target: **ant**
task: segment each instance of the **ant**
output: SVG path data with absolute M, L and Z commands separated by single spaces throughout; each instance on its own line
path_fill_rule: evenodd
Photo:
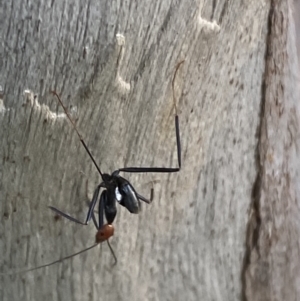
M 95 244 L 83 250 L 50 263 L 17 272 L 9 273 L 12 274 L 32 271 L 53 265 L 66 259 L 68 259 L 87 251 L 93 248 L 106 240 L 115 261 L 114 264 L 117 264 L 117 258 L 109 242 L 109 238 L 114 235 L 114 228 L 113 223 L 117 213 L 117 203 L 127 208 L 130 213 L 137 214 L 139 213 L 142 201 L 148 204 L 152 202 L 155 189 L 151 188 L 150 199 L 148 199 L 138 193 L 130 182 L 124 178 L 120 176 L 120 172 L 135 173 L 170 173 L 179 172 L 181 168 L 181 151 L 179 127 L 179 119 L 177 111 L 174 88 L 174 84 L 177 72 L 180 66 L 185 61 L 181 61 L 176 66 L 172 82 L 173 97 L 175 112 L 175 126 L 177 150 L 178 167 L 174 168 L 156 167 L 126 167 L 115 170 L 112 174 L 102 173 L 102 172 L 84 141 L 75 124 L 59 96 L 54 90 L 50 92 L 55 95 L 78 136 L 82 144 L 99 173 L 101 177 L 102 181 L 96 188 L 91 201 L 89 207 L 85 222 L 83 222 L 67 214 L 52 206 L 48 207 L 58 215 L 64 217 L 76 223 L 83 225 L 87 225 L 92 220 L 97 230 Z M 98 223 L 94 214 L 94 209 L 98 200 L 101 187 L 103 190 L 99 200 L 98 219 Z M 104 223 L 104 214 L 106 219 L 106 223 Z

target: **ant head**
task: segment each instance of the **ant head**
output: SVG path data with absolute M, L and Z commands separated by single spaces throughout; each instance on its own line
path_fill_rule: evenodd
M 96 235 L 96 243 L 100 243 L 107 240 L 112 236 L 113 236 L 114 232 L 114 228 L 112 224 L 105 224 L 99 229 Z

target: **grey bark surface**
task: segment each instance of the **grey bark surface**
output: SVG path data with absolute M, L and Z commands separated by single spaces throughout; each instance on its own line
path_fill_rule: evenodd
M 156 189 L 152 205 L 144 204 L 139 215 L 133 215 L 119 206 L 112 245 L 118 257 L 118 264 L 112 267 L 113 259 L 106 244 L 59 264 L 29 273 L 0 276 L 0 296 L 1 300 L 233 300 L 300 300 L 299 239 L 300 235 L 299 188 L 299 74 L 291 9 L 288 1 L 123 1 L 11 1 L 0 2 L 1 73 L 0 128 L 1 145 L 0 155 L 0 274 L 47 263 L 76 252 L 93 244 L 96 230 L 92 224 L 84 227 L 54 215 L 46 206 L 52 205 L 84 221 L 87 210 L 87 202 L 101 179 L 56 100 L 48 91 L 54 89 L 60 94 L 91 151 L 105 173 L 126 166 L 175 166 L 177 162 L 171 82 L 175 65 L 185 58 L 176 80 L 176 95 L 180 121 L 182 153 L 182 170 L 177 174 L 125 174 L 140 194 L 149 196 L 151 185 Z

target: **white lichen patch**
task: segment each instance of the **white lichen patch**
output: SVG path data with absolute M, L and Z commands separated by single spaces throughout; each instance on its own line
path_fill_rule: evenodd
M 117 87 L 119 92 L 122 94 L 128 94 L 131 88 L 131 87 L 130 83 L 127 82 L 123 80 L 123 78 L 121 76 L 117 75 L 116 82 Z
M 220 27 L 215 20 L 213 22 L 207 21 L 209 20 L 203 19 L 199 14 L 198 21 L 198 26 L 200 31 L 202 32 L 206 35 L 216 34 L 220 32 Z
M 116 34 L 117 45 L 118 44 L 120 46 L 125 46 L 125 43 L 126 39 L 125 41 L 125 36 L 121 34 L 117 33 L 119 34 Z
M 4 104 L 3 99 L 0 98 L 0 114 L 4 115 L 7 109 L 6 109 Z
M 121 34 L 116 34 L 116 41 L 118 57 L 116 67 L 116 69 L 115 84 L 118 91 L 120 93 L 124 95 L 128 94 L 131 88 L 130 83 L 125 81 L 121 76 L 120 73 L 120 68 L 123 61 L 124 54 L 125 48 L 125 42 L 126 44 L 125 36 Z
M 24 91 L 24 95 L 26 99 L 26 100 L 23 105 L 32 107 L 33 110 L 40 112 L 44 115 L 44 120 L 50 121 L 51 120 L 55 120 L 61 118 L 66 118 L 66 115 L 63 113 L 58 113 L 52 112 L 48 106 L 44 104 L 40 104 L 38 100 L 38 95 L 33 93 L 31 90 L 27 89 L 25 90 Z M 71 114 L 71 116 L 74 111 L 77 111 L 76 108 L 73 108 Z

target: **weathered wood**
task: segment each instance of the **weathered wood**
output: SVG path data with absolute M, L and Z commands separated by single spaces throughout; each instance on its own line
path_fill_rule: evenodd
M 259 129 L 259 141 L 257 155 L 257 164 L 258 172 L 253 192 L 252 212 L 248 226 L 247 249 L 245 260 L 245 294 L 246 300 L 300 300 L 300 272 L 299 239 L 300 235 L 299 202 L 300 191 L 299 180 L 300 163 L 299 158 L 299 93 L 297 56 L 295 45 L 295 34 L 292 19 L 292 14 L 287 2 L 283 1 L 272 1 L 268 19 L 268 30 L 265 72 L 262 93 L 261 123 Z
M 0 84 L 3 88 L 3 99 L 0 111 L 1 162 L 0 167 L 0 273 L 47 263 L 73 253 L 93 244 L 95 232 L 93 225 L 82 227 L 62 218 L 56 218 L 47 206 L 52 205 L 83 220 L 87 210 L 86 183 L 90 197 L 100 178 L 70 125 L 49 90 L 54 88 L 62 96 L 94 156 L 105 173 L 126 166 L 176 166 L 176 154 L 171 81 L 176 63 L 185 58 L 176 81 L 176 94 L 180 116 L 183 167 L 179 174 L 125 175 L 142 195 L 148 196 L 153 180 L 156 197 L 151 205 L 144 205 L 140 215 L 134 215 L 119 207 L 112 244 L 118 256 L 118 266 L 111 267 L 113 260 L 107 245 L 45 269 L 25 274 L 0 277 L 0 300 L 281 300 L 299 300 L 299 172 L 299 156 L 297 152 L 299 141 L 299 91 L 296 86 L 298 73 L 291 15 L 287 1 L 190 1 L 89 1 L 10 1 L 1 3 L 1 61 Z

